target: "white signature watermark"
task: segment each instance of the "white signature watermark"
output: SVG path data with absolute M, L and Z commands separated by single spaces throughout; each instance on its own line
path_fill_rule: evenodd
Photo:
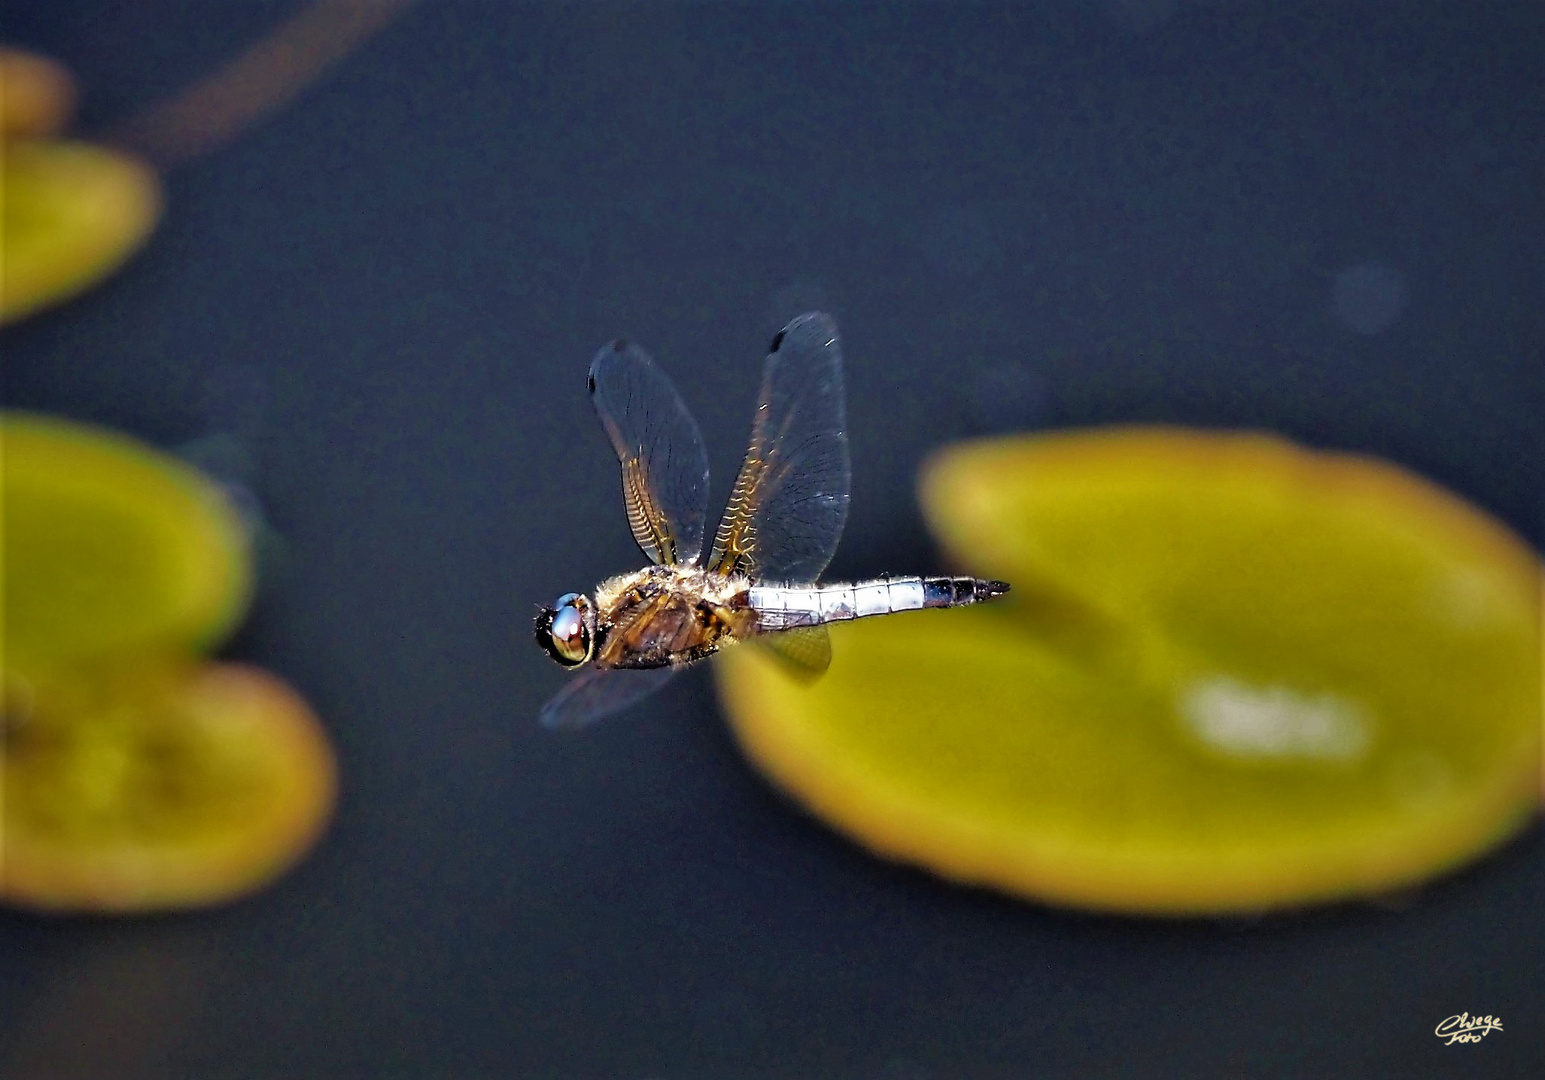
M 1456 1042 L 1465 1043 L 1478 1042 L 1491 1030 L 1502 1031 L 1503 1027 L 1500 1018 L 1489 1015 L 1472 1017 L 1466 1012 L 1448 1018 L 1441 1022 L 1434 1031 L 1437 1036 L 1446 1039 L 1445 1045 L 1452 1045 Z

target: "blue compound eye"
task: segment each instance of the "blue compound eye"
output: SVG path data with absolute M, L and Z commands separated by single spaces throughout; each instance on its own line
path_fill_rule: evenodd
M 555 661 L 565 666 L 577 666 L 589 660 L 592 642 L 588 616 L 589 602 L 580 594 L 571 593 L 561 596 L 553 608 L 545 609 L 537 618 L 536 639 Z

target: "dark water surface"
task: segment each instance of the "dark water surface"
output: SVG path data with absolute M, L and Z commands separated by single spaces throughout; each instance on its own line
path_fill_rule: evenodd
M 955 887 L 875 861 L 786 805 L 743 765 L 698 674 L 616 722 L 560 738 L 534 724 L 561 676 L 526 638 L 533 605 L 635 564 L 612 461 L 582 390 L 590 353 L 619 333 L 644 342 L 675 378 L 705 431 L 720 500 L 742 448 L 767 337 L 793 313 L 823 307 L 840 319 L 847 357 L 855 498 L 834 576 L 940 569 L 913 503 L 916 464 L 937 443 L 981 431 L 1127 420 L 1271 428 L 1308 442 L 1389 456 L 1450 485 L 1540 544 L 1545 517 L 1545 9 L 1537 3 L 1119 0 L 1033 4 L 505 4 L 488 0 L 413 7 L 280 113 L 168 176 L 169 212 L 147 250 L 103 289 L 3 336 L 6 403 L 109 424 L 171 447 L 226 432 L 282 546 L 251 620 L 227 652 L 279 671 L 315 703 L 339 746 L 345 787 L 338 822 L 314 857 L 269 892 L 223 911 L 137 921 L 66 923 L 0 914 L 0 1073 L 9 1077 L 711 1077 L 1520 1076 L 1545 1060 L 1544 850 L 1538 832 L 1394 909 L 1358 908 L 1240 925 L 1082 918 Z M 85 127 L 101 129 L 207 73 L 295 8 L 292 4 L 10 2 L 0 36 L 64 59 L 86 84 Z M 1500 1015 L 1507 1027 L 1474 1046 L 1443 1047 L 1432 1029 L 1459 1011 Z

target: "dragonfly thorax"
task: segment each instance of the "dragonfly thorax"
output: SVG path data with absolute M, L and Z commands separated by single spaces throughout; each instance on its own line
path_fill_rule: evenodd
M 597 666 L 646 668 L 681 664 L 705 657 L 749 628 L 747 598 L 751 584 L 744 575 L 709 572 L 694 565 L 655 565 L 604 581 L 595 590 L 596 651 Z

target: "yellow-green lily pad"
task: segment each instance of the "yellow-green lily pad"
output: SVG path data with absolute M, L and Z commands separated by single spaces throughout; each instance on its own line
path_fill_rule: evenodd
M 238 515 L 215 483 L 182 462 L 131 438 L 60 419 L 9 412 L 0 415 L 0 484 L 4 562 L 0 569 L 4 624 L 1 651 L 8 679 L 30 678 L 126 653 L 150 654 L 208 647 L 223 639 L 243 615 L 251 592 L 252 576 L 246 532 Z
M 298 860 L 318 839 L 336 800 L 336 766 L 326 738 L 307 704 L 274 676 L 240 664 L 99 665 L 64 680 L 40 682 L 25 714 L 12 717 L 0 759 L 0 901 L 50 912 L 142 912 L 205 905 L 241 896 L 271 881 Z
M 160 215 L 160 181 L 148 166 L 122 153 L 83 143 L 56 141 L 6 143 L 0 169 L 0 248 L 5 254 L 0 266 L 0 323 L 9 323 L 81 292 L 114 271 L 146 240 Z
M 1135 428 L 1008 438 L 948 448 L 923 471 L 923 506 L 946 551 L 969 570 L 1012 582 L 1014 593 L 991 606 L 862 620 L 833 630 L 835 660 L 825 680 L 803 687 L 754 649 L 732 649 L 720 663 L 720 692 L 734 730 L 754 762 L 817 814 L 878 853 L 1033 899 L 1109 911 L 1164 915 L 1244 912 L 1388 892 L 1422 881 L 1501 842 L 1534 816 L 1541 758 L 1540 560 L 1499 522 L 1408 472 L 1370 458 L 1314 452 L 1273 437 Z

